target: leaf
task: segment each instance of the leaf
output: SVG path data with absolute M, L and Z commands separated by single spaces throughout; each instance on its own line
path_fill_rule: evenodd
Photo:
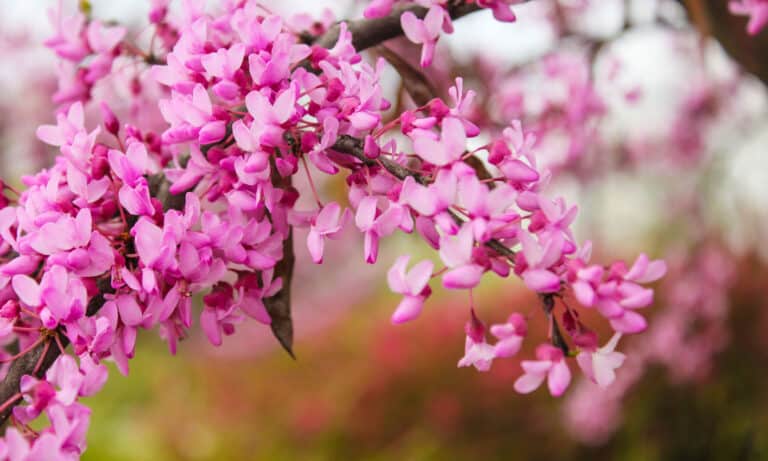
M 289 225 L 288 236 L 283 242 L 283 257 L 276 265 L 274 269 L 274 278 L 282 277 L 282 289 L 273 296 L 262 301 L 271 319 L 270 326 L 275 337 L 292 358 L 296 358 L 293 351 L 293 325 L 291 311 L 291 287 L 295 262 L 295 257 L 293 245 L 293 227 Z M 274 186 L 287 189 L 291 187 L 292 181 L 291 177 L 284 178 L 280 176 L 273 157 L 271 161 L 271 181 Z M 268 212 L 269 220 L 273 219 Z
M 275 266 L 275 277 L 282 277 L 283 281 L 283 287 L 277 294 L 264 300 L 264 305 L 271 318 L 271 328 L 273 333 L 277 339 L 290 356 L 295 359 L 293 348 L 293 326 L 291 312 L 291 284 L 295 259 L 293 247 L 293 230 L 291 227 L 288 237 L 283 243 L 283 259 Z

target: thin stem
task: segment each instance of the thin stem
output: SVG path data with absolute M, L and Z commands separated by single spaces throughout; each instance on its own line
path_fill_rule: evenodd
M 323 206 L 318 194 L 312 177 L 307 164 L 305 156 L 301 156 L 301 160 L 307 177 L 314 197 L 318 206 L 322 208 Z
M 44 346 L 43 351 L 38 360 L 33 370 L 33 374 L 36 374 L 40 368 L 44 359 L 47 354 L 50 347 L 51 341 L 49 338 L 45 343 Z

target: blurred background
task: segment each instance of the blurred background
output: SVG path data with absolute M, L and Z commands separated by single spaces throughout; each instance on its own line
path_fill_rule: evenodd
M 211 347 L 198 330 L 181 345 L 178 355 L 172 357 L 154 332 L 142 332 L 129 378 L 114 372 L 103 391 L 85 402 L 94 409 L 85 460 L 615 460 L 768 460 L 768 304 L 766 300 L 768 213 L 768 107 L 765 88 L 768 30 L 751 39 L 744 32 L 746 20 L 723 12 L 726 1 L 600 0 L 537 1 L 515 8 L 520 20 L 513 24 L 498 23 L 484 11 L 456 21 L 456 32 L 440 41 L 436 64 L 426 75 L 443 96 L 457 74 L 477 93 L 475 118 L 491 133 L 517 118 L 537 134 L 540 157 L 555 173 L 551 190 L 580 205 L 576 238 L 595 241 L 594 260 L 631 259 L 641 250 L 666 259 L 671 271 L 660 284 L 648 331 L 619 343 L 628 358 L 607 392 L 578 379 L 562 399 L 553 399 L 544 391 L 521 397 L 511 387 L 521 370 L 516 360 L 499 360 L 487 375 L 455 366 L 463 351 L 467 301 L 438 289 L 418 321 L 395 327 L 388 320 L 399 299 L 388 291 L 382 274 L 400 253 L 417 252 L 418 257 L 431 257 L 409 235 L 387 239 L 375 268 L 363 263 L 362 242 L 330 244 L 325 266 L 312 266 L 300 247 L 295 286 L 296 362 L 278 348 L 268 329 L 254 323 L 243 324 L 220 348 Z M 44 12 L 57 1 L 0 2 L 0 177 L 18 187 L 21 176 L 50 164 L 53 153 L 33 138 L 36 125 L 53 121 L 56 60 L 41 44 L 53 31 Z M 538 303 L 516 280 L 487 279 L 475 300 L 484 322 L 501 322 L 513 311 L 532 312 Z M 130 25 L 139 43 L 149 5 L 141 0 L 93 0 L 94 16 Z M 339 17 L 360 17 L 359 1 L 290 1 L 269 6 L 282 12 L 303 11 L 319 17 L 327 7 Z M 395 71 L 383 75 L 394 110 L 411 104 Z M 400 39 L 386 45 L 409 62 L 418 62 L 418 49 Z M 344 188 L 339 180 L 321 184 L 324 196 L 343 198 Z

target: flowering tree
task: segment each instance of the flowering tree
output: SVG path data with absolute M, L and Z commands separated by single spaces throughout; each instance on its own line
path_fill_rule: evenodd
M 245 320 L 265 323 L 288 353 L 293 355 L 292 276 L 298 251 L 321 265 L 326 247 L 347 228 L 361 233 L 364 261 L 376 264 L 381 240 L 397 232 L 413 234 L 439 256 L 440 265 L 406 254 L 398 257 L 385 278 L 391 290 L 403 296 L 390 318 L 395 324 L 416 320 L 437 286 L 467 294 L 466 352 L 457 364 L 487 371 L 495 360 L 517 356 L 525 340 L 536 344 L 535 357 L 525 357 L 514 390 L 529 394 L 545 382 L 552 396 L 561 396 L 570 385 L 574 367 L 603 389 L 614 381 L 626 355 L 616 350 L 622 337 L 646 331 L 646 318 L 638 311 L 654 302 L 651 284 L 666 275 L 666 263 L 641 254 L 632 262 L 591 262 L 592 243 L 576 241 L 571 227 L 578 208 L 547 190 L 552 176 L 578 166 L 591 143 L 598 142 L 591 122 L 606 110 L 594 91 L 589 69 L 600 42 L 587 42 L 587 55 L 549 57 L 548 77 L 564 82 L 572 99 L 532 118 L 525 108 L 503 103 L 497 111 L 480 111 L 474 99 L 513 98 L 505 85 L 526 78 L 493 70 L 479 95 L 438 65 L 437 42 L 459 18 L 489 8 L 498 21 L 515 22 L 511 0 L 375 0 L 366 6 L 362 19 L 339 21 L 332 17 L 281 16 L 255 1 L 225 1 L 216 11 L 206 11 L 201 2 L 184 1 L 179 17 L 168 15 L 169 1 L 153 0 L 149 20 L 152 38 L 144 44 L 124 26 L 98 21 L 85 1 L 76 9 L 59 8 L 52 15 L 56 33 L 46 44 L 59 57 L 55 123 L 38 127 L 37 138 L 59 150 L 53 166 L 23 179 L 23 192 L 0 181 L 0 329 L 4 375 L 0 388 L 0 422 L 13 421 L 0 444 L 2 459 L 77 459 L 83 453 L 90 412 L 77 398 L 96 394 L 108 378 L 104 361 L 112 360 L 127 375 L 139 329 L 156 329 L 173 354 L 191 327 L 199 325 L 212 345 L 218 345 Z M 471 293 L 486 277 L 518 277 L 541 301 L 536 312 L 546 318 L 545 331 L 528 331 L 530 311 L 510 312 L 507 323 L 485 326 Z M 743 0 L 729 4 L 736 15 L 750 15 L 749 33 L 756 34 L 768 20 L 768 2 Z M 537 156 L 547 138 L 565 132 L 569 147 L 562 161 L 545 163 Z M 383 96 L 382 77 L 386 67 L 399 73 L 405 100 L 394 105 Z M 326 177 L 340 177 L 345 182 L 345 198 L 330 199 L 316 185 Z M 611 333 L 602 338 L 583 316 L 590 309 L 597 311 Z M 51 426 L 36 432 L 29 424 L 44 414 Z M 557 6 L 553 21 L 565 30 L 563 10 Z M 381 45 L 402 35 L 412 44 Z M 464 76 L 482 80 L 482 67 Z M 294 229 L 307 229 L 306 238 L 294 238 Z M 360 54 L 369 49 L 378 59 L 368 61 Z M 448 89 L 442 99 L 435 82 Z

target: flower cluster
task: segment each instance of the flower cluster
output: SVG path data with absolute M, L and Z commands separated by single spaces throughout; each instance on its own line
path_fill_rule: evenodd
M 354 47 L 352 34 L 343 22 L 336 25 L 338 38 L 330 49 L 311 44 L 297 32 L 302 18 L 281 18 L 253 2 L 230 2 L 216 15 L 190 6 L 182 19 L 172 24 L 166 18 L 167 2 L 155 2 L 150 19 L 168 50 L 166 54 L 140 53 L 125 41 L 126 30 L 78 15 L 59 19 L 58 35 L 47 43 L 64 61 L 57 100 L 62 105 L 55 124 L 40 126 L 37 137 L 61 151 L 52 167 L 24 179 L 26 191 L 0 206 L 0 341 L 17 341 L 21 352 L 4 360 L 16 366 L 22 358 L 38 357 L 2 410 L 12 410 L 15 426 L 0 443 L 0 459 L 74 459 L 82 453 L 89 412 L 76 399 L 96 392 L 106 380 L 105 360 L 113 360 L 124 375 L 134 354 L 138 329 L 157 329 L 173 353 L 197 318 L 210 343 L 218 345 L 248 317 L 271 326 L 280 341 L 290 349 L 288 298 L 293 262 L 293 228 L 309 229 L 304 246 L 315 263 L 322 263 L 326 245 L 349 227 L 361 233 L 364 259 L 372 264 L 378 260 L 380 241 L 398 231 L 417 235 L 438 254 L 443 267 L 421 260 L 408 271 L 409 255 L 400 256 L 387 275 L 390 288 L 404 297 L 391 319 L 396 324 L 417 318 L 431 293 L 430 280 L 439 278 L 446 289 L 472 291 L 486 275 L 517 276 L 540 297 L 548 323 L 548 342 L 538 347 L 535 361 L 523 361 L 524 374 L 514 385 L 519 392 L 531 392 L 547 378 L 552 395 L 561 395 L 571 379 L 567 360 L 574 356 L 588 377 L 607 386 L 624 357 L 614 350 L 619 335 L 642 331 L 646 322 L 635 310 L 652 304 L 653 291 L 644 285 L 663 276 L 665 265 L 641 255 L 629 269 L 622 261 L 606 267 L 589 263 L 590 245 L 579 246 L 570 230 L 578 209 L 545 192 L 551 173 L 537 164 L 534 136 L 514 121 L 499 136 L 472 150 L 467 142 L 481 133 L 471 117 L 473 95 L 457 78 L 448 103 L 436 98 L 385 123 L 382 115 L 391 105 L 382 95 L 383 60 L 369 65 Z M 154 128 L 139 128 L 139 115 L 118 116 L 93 94 L 94 83 L 112 72 L 113 61 L 120 55 L 134 60 L 143 77 L 164 89 L 156 95 L 131 79 L 131 91 L 153 100 L 166 123 Z M 472 305 L 464 356 L 458 364 L 487 371 L 494 359 L 515 356 L 528 334 L 526 317 L 514 312 L 506 323 L 489 328 L 498 341 L 488 345 L 483 324 Z M 444 2 L 430 1 L 423 21 L 408 11 L 400 17 L 406 36 L 423 46 L 422 65 L 428 65 L 439 30 L 450 28 L 450 10 Z M 579 320 L 579 310 L 595 307 L 618 334 L 601 349 L 596 334 Z M 323 200 L 312 176 L 343 174 L 348 185 L 346 202 Z M 514 20 L 507 1 L 477 1 L 503 20 Z M 45 412 L 52 425 L 41 433 L 34 432 L 27 423 Z M 366 11 L 370 17 L 389 13 L 393 2 L 377 1 Z M 307 175 L 310 187 L 303 191 L 293 185 L 295 175 Z M 96 104 L 103 126 L 85 123 Z M 199 316 L 194 312 L 193 296 L 203 298 Z M 324 34 L 329 24 L 313 24 L 313 33 Z M 571 296 L 582 306 L 568 305 Z M 64 349 L 71 343 L 75 358 Z

